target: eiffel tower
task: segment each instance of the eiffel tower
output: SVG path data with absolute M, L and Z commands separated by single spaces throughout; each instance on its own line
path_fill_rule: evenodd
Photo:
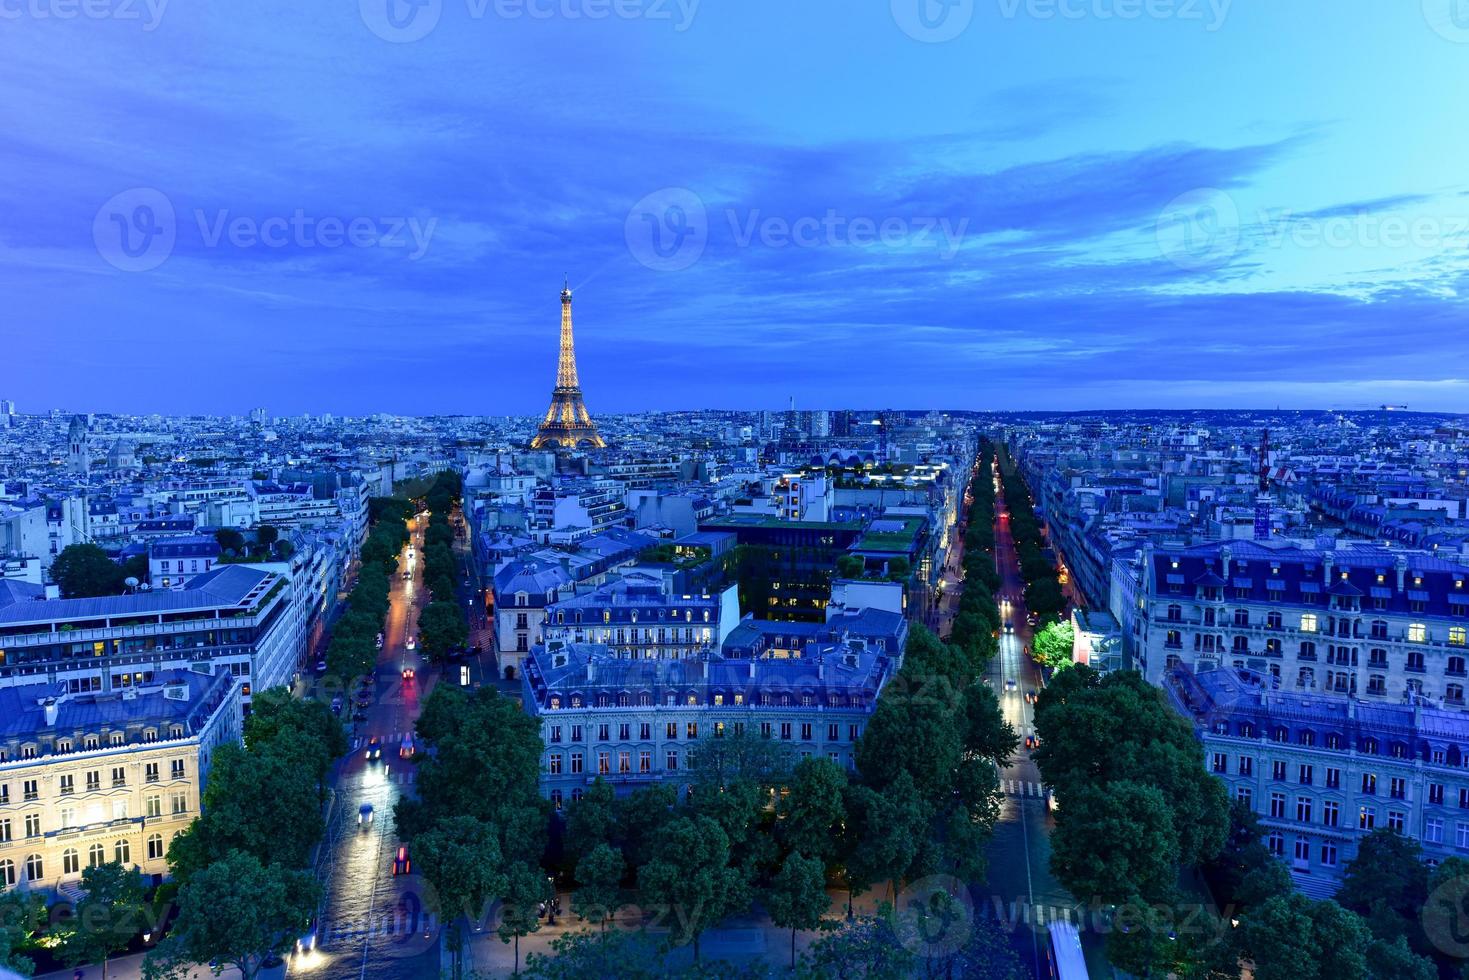
M 572 296 L 568 281 L 560 294 L 562 310 L 557 381 L 552 393 L 551 404 L 530 445 L 532 449 L 549 448 L 567 450 L 579 448 L 603 448 L 606 444 L 599 434 L 585 406 L 577 372 L 574 346 L 571 308 Z

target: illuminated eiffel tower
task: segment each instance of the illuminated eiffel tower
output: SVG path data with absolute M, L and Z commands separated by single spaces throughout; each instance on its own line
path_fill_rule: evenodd
M 606 444 L 599 434 L 585 406 L 577 372 L 572 325 L 572 294 L 568 282 L 560 294 L 562 311 L 557 379 L 550 406 L 531 443 L 531 449 L 550 448 L 554 449 L 603 448 Z

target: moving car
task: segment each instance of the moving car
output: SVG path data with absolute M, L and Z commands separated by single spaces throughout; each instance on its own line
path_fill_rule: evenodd
M 380 759 L 381 755 L 381 740 L 376 736 L 372 736 L 367 745 L 365 754 L 367 759 L 372 760 Z
M 411 864 L 406 845 L 400 845 L 397 850 L 393 862 L 392 871 L 393 876 L 405 875 L 411 872 Z
M 374 809 L 372 803 L 364 803 L 360 805 L 358 812 L 358 824 L 364 826 L 372 824 L 374 816 Z
M 411 666 L 403 666 L 401 673 L 402 678 L 406 681 L 412 680 L 415 676 L 415 669 Z
M 316 662 L 315 669 L 318 674 L 322 674 L 326 672 L 327 668 L 327 662 L 323 659 Z
M 1014 634 L 1014 629 L 1013 622 L 1007 620 L 1004 625 L 1004 629 L 1005 633 L 1010 634 Z
M 1027 750 L 1032 750 L 1038 747 L 1038 738 L 1032 734 L 1025 737 L 1025 746 Z
M 338 696 L 333 698 L 330 706 L 333 713 L 338 714 L 342 711 L 343 705 L 341 697 Z
M 406 649 L 410 651 L 416 649 L 416 637 L 410 633 L 406 640 Z
M 1015 679 L 1007 679 L 1005 682 L 1005 690 L 1008 692 L 1012 692 L 1017 689 L 1017 685 Z
M 415 754 L 415 745 L 411 735 L 405 735 L 401 743 L 399 752 L 400 758 L 409 759 Z

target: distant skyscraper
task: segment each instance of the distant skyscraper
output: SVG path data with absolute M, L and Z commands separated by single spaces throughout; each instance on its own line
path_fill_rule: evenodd
M 269 418 L 266 408 L 261 407 L 250 409 L 249 416 L 250 422 L 257 424 L 263 424 L 267 422 Z
M 557 380 L 550 406 L 531 444 L 532 449 L 551 448 L 556 449 L 603 448 L 606 444 L 599 434 L 584 404 L 576 364 L 572 320 L 572 293 L 567 283 L 561 293 L 562 312 Z
M 0 416 L 12 416 L 16 414 L 16 408 L 14 400 L 0 399 Z

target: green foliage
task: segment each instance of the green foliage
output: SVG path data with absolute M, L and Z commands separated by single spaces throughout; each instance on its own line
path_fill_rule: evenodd
M 107 959 L 124 948 L 139 931 L 142 919 L 144 886 L 137 867 L 127 868 L 117 861 L 85 868 L 82 877 L 83 896 L 60 929 L 63 960 L 69 967 L 101 961 L 105 975 Z
M 102 548 L 93 543 L 67 545 L 54 559 L 50 568 L 51 579 L 57 584 L 64 598 L 82 598 L 122 594 L 126 590 L 125 581 L 126 575 L 120 565 L 110 559 Z
M 693 782 L 701 788 L 724 790 L 739 782 L 748 782 L 767 788 L 781 785 L 790 777 L 794 761 L 794 751 L 789 743 L 742 731 L 719 736 L 708 735 L 690 747 L 689 768 Z
M 0 971 L 8 970 L 23 976 L 31 976 L 36 966 L 29 957 L 18 952 L 19 948 L 30 940 L 48 918 L 44 897 L 40 892 L 25 892 L 12 889 L 0 893 Z
M 1033 657 L 1039 663 L 1054 670 L 1058 670 L 1071 665 L 1074 642 L 1074 629 L 1070 621 L 1050 622 L 1034 636 Z
M 729 838 L 716 821 L 704 816 L 677 816 L 659 831 L 652 859 L 637 872 L 644 903 L 660 903 L 682 911 L 673 926 L 672 941 L 677 944 L 693 943 L 696 960 L 699 955 L 699 938 L 705 930 L 730 915 L 745 910 L 750 904 L 749 882 L 741 870 L 730 866 L 731 856 Z
M 791 964 L 794 969 L 796 961 L 795 941 L 797 930 L 811 930 L 818 927 L 830 904 L 825 889 L 825 875 L 823 862 L 816 858 L 803 857 L 799 852 L 792 852 L 787 858 L 765 892 L 764 901 L 774 926 L 791 929 Z
M 468 640 L 468 626 L 463 612 L 454 602 L 437 600 L 430 603 L 419 616 L 419 644 L 424 654 L 432 660 L 442 660 L 451 650 L 463 647 Z
M 280 743 L 303 748 L 311 763 L 311 772 L 318 785 L 324 785 L 326 776 L 334 760 L 346 754 L 348 750 L 347 738 L 341 723 L 323 702 L 296 698 L 288 687 L 282 686 L 254 693 L 251 703 L 251 715 L 246 719 L 244 733 L 245 743 L 248 749 L 266 751 L 270 743 Z
M 457 816 L 446 818 L 415 838 L 414 845 L 419 872 L 432 887 L 437 897 L 438 911 L 448 926 L 448 944 L 456 965 L 462 959 L 463 920 L 477 918 L 481 910 L 507 891 L 507 879 L 501 870 L 503 862 L 497 839 L 491 827 L 471 817 Z
M 243 534 L 237 530 L 229 528 L 222 528 L 214 532 L 215 540 L 224 554 L 243 554 L 245 547 L 245 542 Z
M 644 933 L 617 931 L 598 933 L 582 930 L 564 934 L 551 941 L 552 954 L 529 953 L 523 976 L 532 980 L 656 980 L 677 975 L 670 971 L 661 954 Z
M 841 856 L 841 835 L 846 816 L 845 798 L 849 788 L 847 774 L 844 768 L 828 759 L 814 757 L 801 760 L 797 765 L 787 794 L 782 797 L 777 808 L 777 828 L 781 842 L 788 851 L 799 852 L 820 860 L 825 865 L 835 864 Z
M 626 865 L 621 852 L 610 844 L 600 843 L 593 848 L 576 864 L 576 877 L 581 885 L 573 895 L 571 905 L 573 912 L 588 920 L 600 922 L 604 930 L 608 919 L 614 917 L 623 903 L 620 883 L 626 871 Z
M 539 931 L 540 923 L 538 905 L 551 897 L 551 886 L 546 876 L 536 864 L 516 860 L 506 868 L 504 879 L 504 897 L 497 934 L 505 944 L 514 943 L 515 951 L 514 972 L 519 973 L 519 938 Z
M 319 897 L 319 886 L 308 872 L 291 870 L 277 863 L 263 864 L 251 855 L 232 850 L 210 865 L 198 871 L 179 891 L 180 910 L 167 938 L 144 959 L 144 980 L 182 980 L 195 970 L 197 964 L 215 961 L 237 967 L 246 980 L 252 980 L 266 961 L 287 952 L 306 929 Z

